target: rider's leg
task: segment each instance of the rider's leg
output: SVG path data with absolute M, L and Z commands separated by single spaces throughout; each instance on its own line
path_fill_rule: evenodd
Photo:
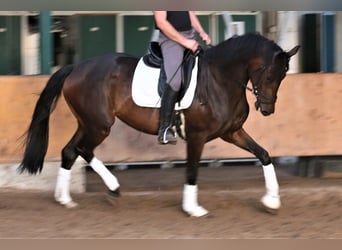
M 176 143 L 175 132 L 171 129 L 173 121 L 172 123 L 174 107 L 178 97 L 178 93 L 181 86 L 181 65 L 183 60 L 183 56 L 185 48 L 179 44 L 169 39 L 164 35 L 160 33 L 160 38 L 159 42 L 163 56 L 163 64 L 166 76 L 166 85 L 162 97 L 161 101 L 160 116 L 160 125 L 158 133 L 158 140 L 160 144 Z
M 166 84 L 166 86 L 164 90 L 161 102 L 160 115 L 160 122 L 158 134 L 158 140 L 160 144 L 165 144 L 169 143 L 173 144 L 177 142 L 174 131 L 172 130 L 173 120 L 174 107 L 178 96 L 178 91 L 174 91 L 170 85 Z

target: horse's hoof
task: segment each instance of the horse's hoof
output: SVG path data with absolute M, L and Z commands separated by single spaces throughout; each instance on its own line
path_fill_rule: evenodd
M 71 202 L 68 202 L 64 204 L 62 204 L 63 206 L 69 209 L 72 209 L 77 207 L 79 205 L 75 202 L 73 201 L 69 201 Z
M 274 209 L 267 207 L 264 205 L 263 206 L 264 211 L 272 215 L 277 215 L 279 211 L 279 209 Z
M 267 194 L 261 198 L 261 202 L 266 210 L 268 212 L 272 214 L 277 214 L 278 211 L 281 206 L 281 204 L 279 196 L 271 196 Z
M 118 189 L 117 189 L 113 191 L 109 190 L 109 191 L 106 196 L 106 200 L 107 200 L 109 204 L 115 207 L 117 207 L 119 203 L 119 199 L 118 199 L 121 195 L 119 187 Z
M 120 197 L 121 195 L 120 188 L 117 188 L 117 189 L 113 191 L 111 190 L 109 190 L 109 195 L 113 197 Z
M 209 211 L 204 208 L 200 206 L 197 206 L 197 207 L 190 209 L 184 209 L 183 207 L 183 211 L 188 215 L 191 217 L 202 217 L 208 215 Z
M 69 209 L 70 208 L 74 208 L 78 206 L 79 205 L 75 202 L 71 200 L 69 201 L 63 201 L 61 198 L 55 197 L 55 201 L 62 206 Z

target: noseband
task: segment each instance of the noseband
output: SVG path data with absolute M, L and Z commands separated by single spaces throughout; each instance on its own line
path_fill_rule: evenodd
M 265 65 L 262 65 L 252 73 L 254 74 L 258 73 L 260 70 L 260 74 L 256 84 L 252 84 L 253 86 L 254 87 L 250 88 L 247 86 L 246 85 L 246 89 L 253 93 L 255 96 L 257 100 L 255 104 L 257 109 L 259 104 L 275 104 L 277 99 L 277 96 L 273 97 L 269 97 L 260 92 L 259 91 L 259 85 L 260 87 L 262 77 L 267 68 Z

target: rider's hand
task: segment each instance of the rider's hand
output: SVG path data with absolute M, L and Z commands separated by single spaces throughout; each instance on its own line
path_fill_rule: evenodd
M 202 39 L 206 44 L 207 45 L 211 44 L 211 39 L 209 35 L 207 33 L 203 32 L 200 34 L 200 36 Z
M 197 41 L 193 39 L 186 39 L 185 44 L 184 42 L 184 47 L 188 48 L 189 49 L 193 52 L 194 52 L 198 49 L 199 45 Z

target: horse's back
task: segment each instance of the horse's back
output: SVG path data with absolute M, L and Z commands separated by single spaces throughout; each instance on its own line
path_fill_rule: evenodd
M 98 56 L 83 60 L 76 64 L 73 71 L 69 77 L 76 78 L 87 76 L 87 80 L 98 79 L 102 79 L 107 76 L 107 74 L 119 73 L 124 68 L 131 68 L 129 69 L 135 68 L 138 62 L 138 58 L 122 53 L 109 53 L 104 55 Z
M 64 93 L 68 92 L 69 88 L 73 89 L 73 91 L 77 89 L 90 88 L 94 87 L 95 85 L 99 87 L 105 85 L 109 83 L 110 79 L 119 78 L 132 78 L 133 76 L 134 70 L 138 62 L 138 59 L 132 56 L 122 53 L 109 53 L 104 55 L 98 56 L 83 60 L 75 64 L 73 70 L 67 78 L 64 84 Z
M 66 79 L 63 88 L 63 93 L 66 101 L 78 118 L 82 119 L 103 120 L 111 120 L 113 107 L 114 103 L 112 99 L 114 95 L 113 92 L 119 92 L 126 96 L 130 94 L 131 84 L 130 84 L 138 59 L 129 55 L 121 53 L 111 53 L 84 60 L 74 65 L 74 69 Z M 115 95 L 116 99 L 115 102 L 121 102 L 117 95 Z

